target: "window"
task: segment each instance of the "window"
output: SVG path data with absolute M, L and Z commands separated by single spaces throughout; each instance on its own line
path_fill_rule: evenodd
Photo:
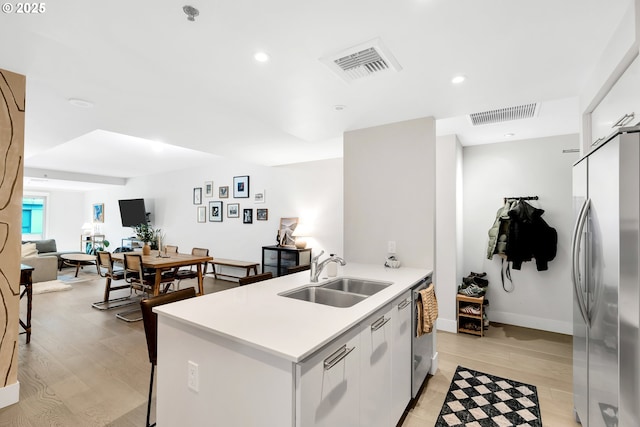
M 45 210 L 46 200 L 45 196 L 24 196 L 22 206 L 22 240 L 36 240 L 44 238 Z

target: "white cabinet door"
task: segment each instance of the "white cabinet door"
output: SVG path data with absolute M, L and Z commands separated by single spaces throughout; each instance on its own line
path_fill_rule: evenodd
M 344 426 L 359 426 L 359 420 L 359 351 L 359 329 L 356 327 L 318 352 L 302 363 L 296 365 L 296 426 L 300 427 L 321 426 L 331 427 Z
M 391 315 L 392 341 L 391 364 L 391 418 L 397 422 L 401 417 L 405 409 L 411 398 L 411 382 L 412 358 L 411 349 L 412 327 L 411 316 L 412 312 L 411 301 L 411 294 L 409 290 L 403 296 L 399 298 L 392 304 Z
M 592 136 L 592 143 L 600 138 L 603 141 L 608 136 L 612 134 L 619 126 L 615 125 L 632 126 L 640 121 L 640 57 L 637 57 L 631 64 L 591 114 Z
M 393 334 L 391 324 L 391 309 L 388 305 L 386 308 L 377 312 L 361 325 L 360 341 L 361 345 L 360 355 L 361 367 L 360 414 L 360 426 L 365 427 L 388 427 L 396 424 L 398 420 L 392 420 L 390 411 L 391 397 L 391 355 L 393 339 Z

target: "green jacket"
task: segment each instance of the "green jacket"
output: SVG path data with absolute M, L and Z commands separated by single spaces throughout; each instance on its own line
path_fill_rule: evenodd
M 496 247 L 498 240 L 500 228 L 500 224 L 503 219 L 509 219 L 508 211 L 514 206 L 516 202 L 506 202 L 503 207 L 502 207 L 497 211 L 496 218 L 492 227 L 488 232 L 489 238 L 487 253 L 487 258 L 491 260 L 496 251 Z

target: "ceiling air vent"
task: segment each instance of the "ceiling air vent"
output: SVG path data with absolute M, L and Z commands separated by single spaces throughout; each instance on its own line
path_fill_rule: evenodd
M 399 72 L 402 68 L 393 56 L 383 45 L 380 39 L 375 39 L 331 55 L 319 59 L 343 80 L 349 83 L 355 80 L 385 73 L 392 71 Z
M 476 126 L 481 125 L 490 124 L 535 117 L 537 114 L 539 103 L 531 103 L 529 104 L 504 108 L 482 112 L 477 113 L 473 113 L 469 115 L 472 125 Z

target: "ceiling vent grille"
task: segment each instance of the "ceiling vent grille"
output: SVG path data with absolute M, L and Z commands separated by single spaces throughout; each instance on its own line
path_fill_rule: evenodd
M 523 105 L 504 108 L 482 112 L 469 114 L 469 117 L 473 126 L 497 123 L 508 121 L 530 118 L 535 117 L 537 114 L 539 103 L 531 103 Z
M 391 71 L 399 72 L 402 68 L 393 56 L 383 45 L 380 39 L 375 39 L 331 55 L 319 59 L 343 80 L 349 83 L 356 80 L 385 73 Z

